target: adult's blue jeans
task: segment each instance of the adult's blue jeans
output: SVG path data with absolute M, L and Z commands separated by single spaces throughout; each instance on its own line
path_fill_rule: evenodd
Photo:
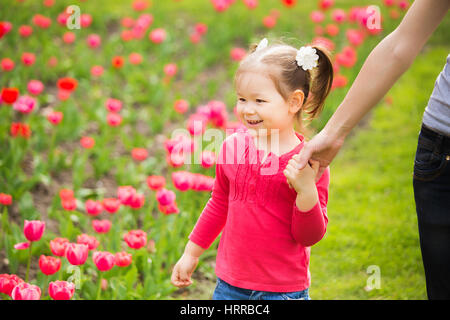
M 418 142 L 414 165 L 413 185 L 418 221 L 419 236 L 426 281 L 427 294 L 429 299 L 450 299 L 450 137 L 437 133 L 422 124 Z

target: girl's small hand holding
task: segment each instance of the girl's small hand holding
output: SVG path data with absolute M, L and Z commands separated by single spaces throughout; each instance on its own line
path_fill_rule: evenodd
M 315 187 L 315 179 L 320 167 L 320 162 L 313 160 L 309 160 L 310 164 L 308 164 L 301 170 L 297 169 L 299 164 L 298 161 L 299 155 L 297 154 L 292 157 L 289 161 L 284 171 L 283 172 L 287 179 L 290 186 L 295 189 L 298 194 L 311 192 L 309 191 Z

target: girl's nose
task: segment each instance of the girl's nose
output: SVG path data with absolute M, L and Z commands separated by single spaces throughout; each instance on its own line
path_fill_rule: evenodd
M 245 114 L 254 114 L 255 112 L 255 110 L 252 104 L 250 103 L 246 103 L 244 107 L 243 112 Z

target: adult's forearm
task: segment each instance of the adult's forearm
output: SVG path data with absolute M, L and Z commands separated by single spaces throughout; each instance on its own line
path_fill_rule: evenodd
M 408 11 L 399 26 L 379 43 L 369 55 L 350 89 L 339 107 L 325 127 L 326 133 L 336 139 L 342 139 L 348 134 L 370 109 L 374 107 L 385 95 L 404 72 L 408 69 L 431 35 L 448 12 L 450 0 L 416 0 Z

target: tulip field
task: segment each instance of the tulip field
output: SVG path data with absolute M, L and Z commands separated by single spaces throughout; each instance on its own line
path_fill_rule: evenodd
M 379 41 L 397 26 L 411 4 L 405 0 L 316 1 L 268 0 L 0 0 L 0 300 L 59 300 L 210 299 L 215 284 L 214 263 L 218 239 L 202 256 L 191 287 L 179 290 L 170 283 L 172 268 L 183 252 L 187 238 L 210 196 L 214 181 L 216 156 L 223 138 L 242 126 L 235 114 L 236 97 L 233 87 L 233 73 L 251 45 L 266 37 L 271 41 L 282 40 L 296 47 L 318 42 L 333 52 L 334 76 L 333 88 L 320 118 L 312 121 L 309 136 L 321 129 L 342 100 L 366 58 Z M 328 235 L 312 249 L 311 261 L 312 285 L 310 293 L 313 299 L 425 299 L 425 290 L 409 171 L 399 180 L 393 176 L 380 178 L 380 167 L 367 165 L 364 157 L 370 138 L 361 138 L 372 123 L 380 129 L 401 131 L 397 126 L 383 121 L 382 111 L 394 118 L 413 117 L 406 141 L 401 140 L 396 147 L 404 150 L 395 161 L 411 170 L 416 138 L 423 109 L 403 109 L 395 104 L 411 108 L 411 95 L 425 104 L 448 51 L 448 30 L 440 26 L 426 54 L 433 64 L 422 58 L 382 102 L 382 108 L 359 128 L 331 168 Z M 383 286 L 378 290 L 365 290 L 368 265 L 381 265 Z M 376 208 L 371 205 L 373 198 L 360 198 L 363 191 L 379 200 L 391 190 L 396 190 L 393 208 Z M 374 249 L 380 260 L 369 261 L 371 243 L 391 249 Z M 357 185 L 349 183 L 364 173 L 371 177 Z M 380 23 L 368 26 L 373 14 L 380 14 Z M 386 151 L 377 161 L 392 163 Z M 378 211 L 360 217 L 354 212 L 367 212 L 371 208 Z M 379 243 L 386 233 L 393 243 Z M 421 91 L 425 76 L 427 92 Z M 380 11 L 367 10 L 371 4 Z

